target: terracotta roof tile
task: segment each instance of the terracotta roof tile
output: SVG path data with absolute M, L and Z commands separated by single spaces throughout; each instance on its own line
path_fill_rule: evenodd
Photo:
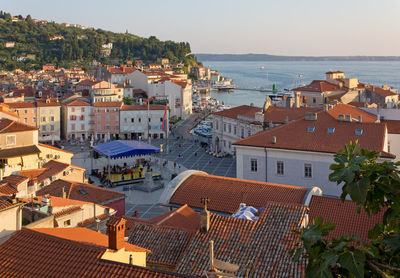
M 65 104 L 67 106 L 89 106 L 91 105 L 87 102 L 80 100 L 76 100 L 78 99 L 74 100 L 73 100 Z
M 17 199 L 17 203 L 13 204 L 12 200 L 7 196 L 0 195 L 0 211 L 3 210 L 8 209 L 12 207 L 19 206 L 23 205 L 24 203 L 18 200 Z M 0 265 L 1 267 L 1 262 Z
M 367 87 L 367 88 L 376 93 L 380 95 L 385 97 L 390 96 L 398 96 L 398 94 L 389 90 L 386 90 L 382 88 L 374 86 L 371 86 Z
M 90 218 L 89 218 L 81 222 L 77 223 L 77 226 L 84 227 L 96 222 L 96 219 L 97 219 L 101 220 L 105 219 L 110 216 L 106 214 L 102 214 L 95 217 L 97 218 L 94 217 Z
M 35 103 L 31 102 L 16 102 L 14 103 L 8 103 L 7 105 L 11 108 L 15 109 L 28 108 L 36 108 Z
M 82 183 L 78 183 L 64 180 L 56 180 L 49 185 L 39 190 L 36 194 L 39 196 L 47 194 L 54 196 L 62 197 L 62 193 L 63 187 L 67 194 L 67 198 L 99 204 L 105 204 L 108 202 L 113 200 L 125 198 L 124 194 L 111 190 L 99 187 L 94 185 Z
M 286 122 L 286 118 L 290 121 L 292 121 L 300 119 L 305 117 L 305 113 L 308 112 L 318 112 L 322 110 L 319 108 L 309 108 L 303 107 L 299 108 L 289 107 L 282 107 L 270 106 L 264 114 L 264 120 L 267 122 L 271 121 L 274 123 L 284 123 Z
M 106 247 L 89 243 L 75 241 L 24 228 L 15 234 L 8 240 L 0 246 L 0 264 L 3 276 L 22 277 L 42 277 L 46 276 L 57 277 L 133 277 L 151 278 L 188 277 L 190 276 L 162 271 L 158 271 L 136 266 L 108 261 L 99 259 L 106 250 Z
M 302 91 L 320 93 L 334 91 L 340 91 L 345 90 L 336 85 L 323 80 L 313 80 L 310 84 L 305 86 L 292 89 L 294 91 Z
M 60 162 L 53 160 L 51 160 L 42 166 L 44 167 L 39 169 L 26 170 L 22 170 L 20 171 L 20 175 L 29 177 L 31 179 L 36 178 L 38 182 L 41 182 L 64 171 L 65 170 L 70 167 L 70 165 L 65 163 Z
M 28 179 L 28 177 L 16 175 L 11 175 L 4 178 L 0 181 L 0 193 L 7 195 L 10 195 L 18 192 L 17 186 Z
M 358 112 L 364 118 L 362 123 L 354 122 L 341 122 L 336 118 L 336 114 L 344 114 L 348 110 L 349 106 L 345 106 L 346 109 L 341 109 L 342 105 L 338 105 L 331 110 L 338 109 L 338 111 L 324 111 L 317 113 L 317 121 L 312 121 L 301 119 L 291 123 L 260 132 L 256 134 L 240 140 L 233 143 L 233 145 L 241 146 L 267 147 L 265 148 L 285 149 L 331 153 L 335 153 L 343 148 L 348 142 L 358 140 L 362 148 L 372 150 L 383 153 L 386 126 L 382 123 L 365 122 L 364 117 L 367 122 L 369 117 L 374 117 L 369 114 L 364 112 Z M 356 130 L 362 130 L 362 134 L 358 135 L 354 134 Z M 308 127 L 315 127 L 314 131 L 309 132 Z M 327 133 L 329 127 L 334 129 L 332 133 Z M 302 140 L 293 140 L 293 138 L 302 138 Z M 393 158 L 393 154 L 386 157 Z M 272 143 L 275 136 L 276 142 Z M 357 115 L 352 114 L 351 118 Z
M 46 234 L 61 238 L 84 243 L 88 243 L 103 247 L 108 248 L 108 236 L 93 230 L 81 227 L 77 227 L 73 228 L 64 228 L 60 229 L 52 228 L 36 228 L 32 230 Z M 139 252 L 143 252 L 150 253 L 150 250 L 125 242 L 124 248 L 128 251 Z
M 1 149 L 0 152 L 0 158 L 4 158 L 17 157 L 28 155 L 37 154 L 41 153 L 41 152 L 36 145 L 32 145 L 30 146 L 18 147 L 6 149 Z
M 256 113 L 262 111 L 262 109 L 261 108 L 247 105 L 242 105 L 233 108 L 220 111 L 219 112 L 215 112 L 214 115 L 235 119 L 240 115 L 246 116 L 252 118 L 254 118 Z
M 240 203 L 245 203 L 250 206 L 258 208 L 262 207 L 268 201 L 301 204 L 309 188 L 302 187 L 263 182 L 252 181 L 204 174 L 192 174 L 177 188 L 170 200 L 170 204 L 182 205 L 186 204 L 192 207 L 199 208 L 203 208 L 201 201 L 201 197 L 209 197 L 210 201 L 208 207 L 211 211 L 215 211 L 232 214 L 236 212 L 239 208 Z
M 325 223 L 328 221 L 335 224 L 336 228 L 329 233 L 328 239 L 330 239 L 348 234 L 354 235 L 359 234 L 360 239 L 364 241 L 368 241 L 368 231 L 374 227 L 378 223 L 382 222 L 384 212 L 383 211 L 375 215 L 368 216 L 363 210 L 359 213 L 357 213 L 356 205 L 353 201 L 347 200 L 343 202 L 339 199 L 320 196 L 313 196 L 310 203 L 309 221 L 314 221 L 318 216 L 322 216 Z
M 298 229 L 304 217 L 307 208 L 303 206 L 294 204 L 272 203 L 267 203 L 259 219 L 255 221 L 240 219 L 229 216 L 223 216 L 215 214 L 211 214 L 210 221 L 210 228 L 207 233 L 197 232 L 186 249 L 176 269 L 180 273 L 188 273 L 196 275 L 200 275 L 209 268 L 209 241 L 214 240 L 214 258 L 238 265 L 240 269 L 234 274 L 238 277 L 245 277 L 247 263 L 252 260 L 254 267 L 250 271 L 249 277 L 265 278 L 268 277 L 305 277 L 304 271 L 307 263 L 303 260 L 297 263 L 293 262 L 290 251 L 298 240 L 296 235 L 291 230 Z
M 83 209 L 81 207 L 77 206 L 74 206 L 67 208 L 57 212 L 53 213 L 54 217 L 54 218 L 58 218 L 78 211 L 82 211 Z
M 388 131 L 389 134 L 400 134 L 400 121 L 392 120 L 383 120 L 385 121 L 381 121 L 381 122 L 386 124 Z
M 128 242 L 143 247 L 152 251 L 152 253 L 147 256 L 147 262 L 155 264 L 164 264 L 172 266 L 176 266 L 186 247 L 195 233 L 184 230 L 168 227 L 163 227 L 155 225 L 136 222 L 132 226 L 131 233 Z
M 0 122 L 0 133 L 5 133 L 20 132 L 25 131 L 38 130 L 38 128 L 23 124 L 24 123 L 21 123 L 7 119 L 1 119 Z

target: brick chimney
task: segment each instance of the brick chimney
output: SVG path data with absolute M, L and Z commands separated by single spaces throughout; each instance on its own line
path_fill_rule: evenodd
M 201 198 L 201 201 L 204 206 L 204 208 L 203 212 L 200 213 L 200 231 L 203 233 L 207 233 L 210 227 L 210 213 L 207 209 L 207 205 L 210 200 L 208 197 L 206 198 Z
M 109 240 L 108 248 L 111 249 L 115 250 L 119 250 L 123 248 L 125 243 L 124 237 L 125 231 L 126 220 L 122 218 L 115 217 L 111 217 L 107 222 L 108 242 Z

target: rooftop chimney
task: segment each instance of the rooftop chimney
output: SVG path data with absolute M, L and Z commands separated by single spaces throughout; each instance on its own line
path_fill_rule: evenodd
M 123 248 L 125 243 L 124 237 L 126 220 L 122 218 L 115 217 L 111 217 L 107 222 L 108 242 L 108 248 L 111 249 L 115 250 L 119 250 Z
M 62 198 L 66 198 L 66 195 L 65 188 L 63 185 L 62 192 Z
M 200 231 L 204 233 L 207 233 L 210 227 L 210 213 L 207 209 L 207 205 L 210 200 L 208 197 L 206 198 L 201 198 L 201 202 L 204 206 L 204 208 L 203 212 L 200 213 Z

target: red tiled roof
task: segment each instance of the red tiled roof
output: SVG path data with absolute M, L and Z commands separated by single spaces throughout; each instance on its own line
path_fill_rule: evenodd
M 10 195 L 18 192 L 17 186 L 28 179 L 28 177 L 16 175 L 11 175 L 4 178 L 0 181 L 0 193 L 4 194 L 5 195 Z
M 107 218 L 108 217 L 110 216 L 107 214 L 100 214 L 102 215 L 97 215 L 95 219 L 95 217 L 89 218 L 81 222 L 77 223 L 77 226 L 84 227 L 89 225 L 97 221 L 95 220 L 97 219 L 102 220 Z
M 20 157 L 22 156 L 29 155 L 37 154 L 41 153 L 41 152 L 36 145 L 31 145 L 29 146 L 17 147 L 5 149 L 0 149 L 0 158 Z
M 60 211 L 54 213 L 54 218 L 58 218 L 78 211 L 82 211 L 83 209 L 81 207 L 77 206 L 73 206 L 68 208 L 67 208 Z
M 42 166 L 44 167 L 40 169 L 24 170 L 20 170 L 20 175 L 29 177 L 31 179 L 36 178 L 38 182 L 44 181 L 45 180 L 60 173 L 70 167 L 70 165 L 68 164 L 53 160 L 51 160 Z
M 96 83 L 89 79 L 85 79 L 83 80 L 82 80 L 75 85 L 78 86 L 88 86 L 90 87 L 94 85 Z
M 151 224 L 147 224 L 138 222 L 134 222 L 131 227 L 131 232 L 128 241 L 129 242 L 136 245 L 141 246 L 152 251 L 152 253 L 147 255 L 147 262 L 155 264 L 163 264 L 175 267 L 178 263 L 186 247 L 192 238 L 194 233 L 188 231 L 170 227 L 164 227 Z
M 384 212 L 382 210 L 379 214 L 369 216 L 365 211 L 361 210 L 361 212 L 357 214 L 357 206 L 353 201 L 347 200 L 343 202 L 339 199 L 320 196 L 313 196 L 310 203 L 309 221 L 314 221 L 318 216 L 322 216 L 325 223 L 328 221 L 335 224 L 336 228 L 329 233 L 328 239 L 331 240 L 332 238 L 342 236 L 346 234 L 355 235 L 359 233 L 360 240 L 368 241 L 368 231 L 374 227 L 378 223 L 382 223 L 383 216 Z
M 327 110 L 327 113 L 335 119 L 339 119 L 339 114 L 346 115 L 351 115 L 351 119 L 358 121 L 358 117 L 361 116 L 362 120 L 362 122 L 374 123 L 377 119 L 378 118 L 374 115 L 356 107 L 351 105 L 339 103 L 334 108 Z
M 14 121 L 7 119 L 1 119 L 0 122 L 0 133 L 5 133 L 20 132 L 25 131 L 38 130 L 38 128 L 27 125 Z
M 398 96 L 398 94 L 389 90 L 386 90 L 382 88 L 374 86 L 370 86 L 366 88 L 369 89 L 374 92 L 380 95 L 385 97 L 390 96 Z
M 381 122 L 386 124 L 388 131 L 389 134 L 400 134 L 400 121 L 392 120 L 383 120 L 385 121 L 381 121 Z
M 0 246 L 0 265 L 3 276 L 16 277 L 42 277 L 46 276 L 57 277 L 98 277 L 102 276 L 113 277 L 134 277 L 151 278 L 188 277 L 188 276 L 162 271 L 158 271 L 132 265 L 114 262 L 100 259 L 102 255 L 108 249 L 103 245 L 96 245 L 89 243 L 71 240 L 33 230 L 22 228 L 22 230 L 17 232 L 13 236 Z
M 146 110 L 148 109 L 147 105 L 123 105 L 121 109 L 121 111 L 131 111 L 142 110 Z M 150 104 L 149 106 L 149 110 L 165 110 L 165 106 L 164 105 L 156 104 Z
M 67 106 L 90 106 L 90 104 L 84 101 L 76 99 L 77 100 L 72 100 L 72 101 L 65 104 Z
M 364 112 L 359 112 L 363 117 L 363 123 L 353 122 L 341 122 L 336 118 L 336 114 L 340 114 L 347 110 L 347 105 L 344 110 L 334 111 L 335 107 L 331 110 L 317 113 L 317 121 L 310 121 L 303 119 L 284 125 L 260 132 L 256 134 L 240 140 L 233 143 L 233 145 L 242 146 L 249 146 L 279 149 L 285 149 L 331 153 L 335 153 L 343 148 L 345 144 L 357 140 L 361 146 L 363 148 L 379 152 L 383 151 L 386 126 L 380 123 L 364 122 L 372 115 Z M 362 130 L 362 135 L 356 135 L 354 131 L 360 129 Z M 314 131 L 310 132 L 306 131 L 310 127 L 315 127 Z M 328 128 L 334 128 L 334 133 L 327 132 Z M 386 154 L 381 156 L 394 158 L 392 154 L 388 156 Z M 292 138 L 301 138 L 301 140 L 295 140 Z M 276 142 L 272 143 L 275 136 Z M 357 115 L 351 114 L 352 118 Z M 342 107 L 341 104 L 336 107 Z
M 263 182 L 252 181 L 204 174 L 193 174 L 180 184 L 170 199 L 169 203 L 180 205 L 188 204 L 190 207 L 203 208 L 201 201 L 201 197 L 209 197 L 210 201 L 208 205 L 209 210 L 227 213 L 235 213 L 239 208 L 240 203 L 245 203 L 250 206 L 258 208 L 262 207 L 267 202 L 278 202 L 298 204 L 302 204 L 308 188 L 302 187 Z
M 214 113 L 214 115 L 235 119 L 240 115 L 249 117 L 250 118 L 254 118 L 256 113 L 262 111 L 262 109 L 261 108 L 247 105 L 242 105 L 233 108 L 224 110 L 217 112 Z
M 15 102 L 13 103 L 7 103 L 7 105 L 11 108 L 15 109 L 28 108 L 36 108 L 35 103 L 31 102 Z
M 310 84 L 305 86 L 292 89 L 294 91 L 298 91 L 313 92 L 320 93 L 334 91 L 341 91 L 345 89 L 341 88 L 338 86 L 323 80 L 313 80 Z
M 303 118 L 304 118 L 306 112 L 317 112 L 322 110 L 319 108 L 309 108 L 303 107 L 299 108 L 289 107 L 282 107 L 270 106 L 264 114 L 264 120 L 267 122 L 271 121 L 274 123 L 284 123 L 286 122 L 286 118 L 290 121 L 297 120 Z
M 124 102 L 97 102 L 92 105 L 95 107 L 121 107 L 123 103 Z
M 63 187 L 67 194 L 67 198 L 100 204 L 105 204 L 113 200 L 125 198 L 124 194 L 111 190 L 99 187 L 94 185 L 82 183 L 78 183 L 64 180 L 56 180 L 49 185 L 41 189 L 36 193 L 38 196 L 48 194 L 55 196 L 62 197 L 62 193 Z M 85 194 L 82 193 L 84 190 Z
M 108 236 L 93 230 L 85 228 L 79 227 L 73 228 L 36 228 L 32 230 L 42 233 L 50 235 L 61 238 L 78 242 L 94 244 L 95 245 L 104 247 L 108 248 Z M 150 253 L 151 251 L 141 247 L 125 242 L 124 246 L 127 251 L 138 252 L 145 252 Z
M 290 251 L 294 246 L 298 239 L 296 235 L 291 231 L 294 229 L 298 229 L 304 217 L 307 208 L 298 204 L 267 203 L 259 219 L 255 221 L 240 219 L 229 216 L 223 216 L 215 214 L 211 214 L 210 221 L 210 228 L 207 233 L 197 232 L 186 249 L 176 269 L 177 272 L 187 274 L 200 275 L 209 268 L 209 241 L 214 240 L 214 258 L 234 264 L 239 265 L 239 270 L 234 273 L 238 277 L 246 277 L 246 266 L 250 260 L 254 266 L 250 271 L 250 276 L 259 278 L 276 277 L 305 277 L 304 271 L 307 263 L 304 260 L 294 263 Z

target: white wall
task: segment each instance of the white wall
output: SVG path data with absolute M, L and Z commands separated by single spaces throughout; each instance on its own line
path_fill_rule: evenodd
M 390 148 L 389 152 L 395 155 L 396 155 L 396 157 L 394 161 L 400 161 L 400 134 L 388 134 L 388 139 L 390 147 Z

